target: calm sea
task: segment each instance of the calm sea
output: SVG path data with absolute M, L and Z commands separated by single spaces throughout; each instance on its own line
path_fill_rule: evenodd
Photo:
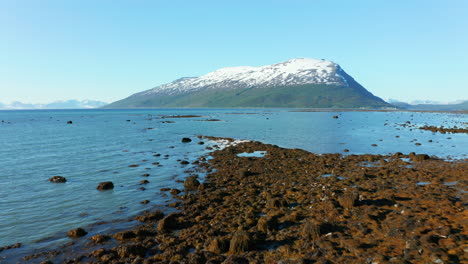
M 78 227 L 85 227 L 103 221 L 126 219 L 148 208 L 162 207 L 170 198 L 159 190 L 164 187 L 181 187 L 175 180 L 183 180 L 192 165 L 181 166 L 180 160 L 193 161 L 208 152 L 205 145 L 198 144 L 197 135 L 228 137 L 261 141 L 289 148 L 300 148 L 317 153 L 343 153 L 343 149 L 349 149 L 349 154 L 384 154 L 396 152 L 417 152 L 447 158 L 466 158 L 468 146 L 468 134 L 441 134 L 398 125 L 409 121 L 413 126 L 426 125 L 467 127 L 468 116 L 462 114 L 403 112 L 294 112 L 284 109 L 143 109 L 139 110 L 110 110 L 0 111 L 0 247 L 22 241 L 27 247 L 46 246 L 70 241 L 65 236 L 66 231 Z M 103 181 L 114 181 L 115 190 L 102 192 L 96 190 L 97 184 Z M 53 184 L 47 179 L 56 175 L 65 176 L 68 181 L 64 184 Z M 167 118 L 166 115 L 201 115 L 195 118 Z M 181 143 L 183 137 L 193 138 L 192 143 Z M 148 179 L 149 184 L 141 185 L 140 180 Z M 144 200 L 151 200 L 146 206 L 139 203 Z M 208 119 L 218 119 L 221 121 L 204 121 Z M 338 120 L 332 117 L 338 115 Z

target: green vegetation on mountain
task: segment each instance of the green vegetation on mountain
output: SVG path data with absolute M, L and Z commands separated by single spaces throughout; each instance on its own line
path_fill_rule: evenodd
M 185 107 L 189 108 L 204 107 L 257 107 L 272 108 L 276 107 L 287 108 L 376 108 L 391 107 L 390 105 L 379 98 L 374 96 L 364 89 L 356 89 L 356 87 L 319 84 L 306 84 L 306 85 L 265 88 L 231 89 L 209 89 L 193 92 L 174 95 L 169 95 L 157 94 L 146 96 L 142 96 L 137 94 L 111 104 L 106 108 L 131 108 L 162 107 Z

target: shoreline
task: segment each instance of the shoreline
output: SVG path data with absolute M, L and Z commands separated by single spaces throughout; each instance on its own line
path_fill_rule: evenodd
M 463 247 L 467 235 L 462 224 L 465 213 L 462 208 L 466 203 L 466 181 L 463 177 L 468 168 L 466 160 L 446 161 L 422 155 L 410 155 L 396 154 L 389 156 L 366 154 L 362 155 L 316 154 L 297 149 L 287 149 L 267 144 L 249 141 L 227 146 L 222 149 L 211 152 L 212 159 L 200 158 L 197 164 L 209 172 L 202 183 L 189 176 L 185 182 L 186 192 L 173 196 L 180 201 L 177 212 L 162 215 L 153 210 L 140 218 L 142 225 L 107 237 L 98 237 L 92 242 L 86 237 L 77 240 L 93 243 L 61 253 L 61 260 L 70 259 L 71 263 L 113 263 L 119 261 L 140 261 L 134 263 L 149 263 L 177 261 L 195 261 L 219 263 L 230 259 L 234 263 L 274 263 L 281 260 L 287 263 L 313 263 L 332 259 L 337 262 L 363 263 L 370 259 L 376 263 L 412 261 L 432 261 L 439 259 L 445 263 L 453 263 L 464 254 Z M 266 151 L 265 157 L 237 157 L 240 152 Z M 47 254 L 29 261 L 45 261 Z M 213 140 L 218 139 L 234 142 L 226 138 L 204 137 Z M 51 258 L 53 264 L 57 259 Z

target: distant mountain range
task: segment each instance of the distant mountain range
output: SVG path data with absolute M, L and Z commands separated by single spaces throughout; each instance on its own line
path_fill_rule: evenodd
M 423 101 L 419 100 L 411 103 L 402 102 L 394 99 L 389 99 L 388 102 L 396 106 L 401 109 L 410 110 L 415 110 L 438 111 L 453 111 L 468 110 L 468 100 L 463 100 L 452 103 L 441 103 L 434 101 Z
M 32 109 L 73 109 L 94 108 L 98 108 L 107 105 L 107 103 L 99 101 L 91 100 L 69 100 L 65 101 L 56 101 L 51 103 L 43 104 L 24 103 L 20 102 L 14 102 L 7 104 L 0 103 L 0 110 L 9 110 Z
M 252 67 L 248 66 L 223 68 L 199 77 L 185 77 L 149 90 L 134 94 L 124 99 L 105 106 L 107 108 L 163 107 L 267 107 L 302 108 L 390 108 L 394 107 L 368 91 L 351 77 L 336 63 L 325 60 L 299 58 L 276 64 L 259 67 Z

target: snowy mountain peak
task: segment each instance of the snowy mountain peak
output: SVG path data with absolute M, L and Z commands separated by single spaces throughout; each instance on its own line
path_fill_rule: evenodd
M 228 67 L 219 69 L 199 77 L 181 78 L 170 83 L 159 86 L 139 94 L 147 95 L 159 93 L 169 95 L 191 92 L 206 89 L 222 89 L 245 88 L 264 88 L 276 86 L 289 86 L 307 84 L 347 85 L 346 78 L 338 64 L 330 61 L 324 60 L 305 58 L 298 58 L 275 64 L 258 67 L 246 66 Z

